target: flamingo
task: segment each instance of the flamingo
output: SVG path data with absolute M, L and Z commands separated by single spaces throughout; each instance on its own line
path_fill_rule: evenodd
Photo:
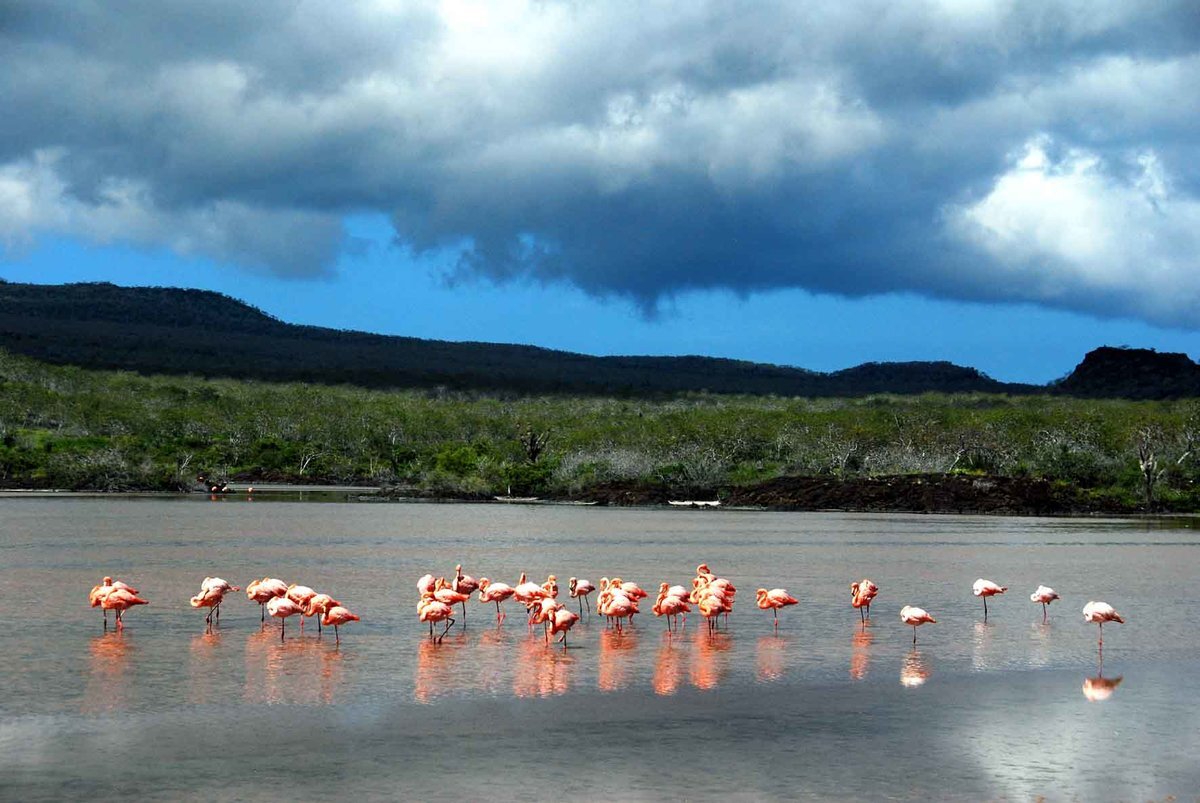
M 115 589 L 122 589 L 131 593 L 137 596 L 138 590 L 119 580 L 115 580 L 109 576 L 104 576 L 102 580 L 101 584 L 93 587 L 89 593 L 89 603 L 91 607 L 101 607 L 104 621 L 105 630 L 107 630 L 107 608 L 103 608 L 101 605 L 103 598 Z
M 317 617 L 319 632 L 321 632 L 322 621 L 321 616 L 328 613 L 332 608 L 340 606 L 341 603 L 333 599 L 330 595 L 323 593 L 318 593 L 309 599 L 308 603 L 304 607 L 303 617 Z
M 452 588 L 456 592 L 467 595 L 467 598 L 479 588 L 479 583 L 475 578 L 463 574 L 461 564 L 457 564 L 455 567 L 456 576 Z M 466 605 L 464 600 L 462 604 L 463 618 L 463 623 L 464 629 L 466 624 Z
M 286 626 L 286 618 L 298 614 L 303 614 L 303 608 L 296 602 L 288 596 L 274 597 L 267 602 L 267 610 L 268 614 L 281 620 L 281 642 L 284 638 Z M 303 617 L 300 622 L 303 623 Z
M 1103 644 L 1103 633 L 1102 629 L 1105 622 L 1115 622 L 1124 624 L 1124 620 L 1111 605 L 1105 602 L 1090 601 L 1083 607 L 1083 617 L 1087 622 L 1099 624 L 1099 645 Z
M 526 606 L 527 613 L 532 613 L 532 606 L 539 600 L 548 594 L 546 590 L 541 586 L 531 581 L 527 581 L 527 575 L 523 571 L 517 584 L 513 589 L 514 592 L 513 597 L 520 603 Z M 532 625 L 532 618 L 530 617 L 528 624 Z
M 756 602 L 758 607 L 763 610 L 772 609 L 776 628 L 778 624 L 778 609 L 788 606 L 798 604 L 799 600 L 793 597 L 783 588 L 776 588 L 769 591 L 763 587 L 756 590 Z
M 502 602 L 513 596 L 515 590 L 506 584 L 501 582 L 492 583 L 486 576 L 479 579 L 479 603 L 495 603 L 497 614 L 497 625 L 501 624 L 506 615 L 502 613 L 500 606 Z
M 715 620 L 724 610 L 724 605 L 720 598 L 713 594 L 709 594 L 702 597 L 698 603 L 699 611 L 706 621 L 710 634 L 715 631 Z
M 1037 589 L 1030 596 L 1031 602 L 1041 603 L 1043 610 L 1043 622 L 1047 622 L 1047 607 L 1052 601 L 1060 599 L 1060 596 L 1050 587 L 1043 585 L 1039 585 Z
M 201 592 L 197 595 L 190 598 L 190 603 L 193 608 L 208 608 L 208 613 L 205 620 L 207 625 L 211 627 L 213 623 L 214 614 L 218 611 L 225 593 L 220 586 L 214 586 L 206 589 L 202 588 Z
M 451 606 L 436 599 L 432 593 L 426 593 L 418 605 L 418 617 L 420 622 L 428 622 L 430 626 L 430 639 L 436 643 L 441 643 L 445 635 L 453 625 L 455 621 L 452 617 L 453 610 Z M 433 622 L 446 622 L 445 627 L 441 634 L 435 637 L 433 631 Z
M 852 593 L 852 607 L 860 609 L 860 619 L 864 625 L 867 618 L 869 618 L 870 605 L 879 590 L 878 586 L 869 579 L 864 579 L 849 585 Z
M 549 574 L 547 580 L 542 584 L 542 588 L 548 598 L 556 599 L 559 592 L 559 587 L 557 583 L 557 578 L 554 574 Z
M 303 612 L 312 598 L 317 592 L 310 587 L 297 584 L 291 584 L 286 593 L 286 597 L 296 604 Z M 302 616 L 300 622 L 300 628 L 302 632 L 304 628 L 304 617 Z
M 638 612 L 636 603 L 623 593 L 613 592 L 611 597 L 606 606 L 601 612 L 615 620 L 616 632 L 623 632 L 622 619 L 629 619 Z
M 983 598 L 985 615 L 984 622 L 986 623 L 988 614 L 987 605 L 987 598 L 993 596 L 1005 593 L 1008 587 L 1001 586 L 990 580 L 979 578 L 973 584 L 972 591 L 975 596 Z
M 572 598 L 576 598 L 579 602 L 580 610 L 582 616 L 584 604 L 587 603 L 588 612 L 591 612 L 589 596 L 595 589 L 595 586 L 589 581 L 585 579 L 581 580 L 571 576 L 569 579 L 569 593 Z
M 338 626 L 347 624 L 352 621 L 360 621 L 360 617 L 340 605 L 335 603 L 325 611 L 322 622 L 326 626 L 332 625 L 335 630 L 335 643 L 340 644 L 340 637 L 338 631 Z
M 691 611 L 690 605 L 681 597 L 671 594 L 668 584 L 664 582 L 660 586 L 660 590 L 656 601 L 652 607 L 652 612 L 657 616 L 667 616 L 668 633 L 672 631 L 671 621 L 673 616 L 676 622 L 676 631 L 678 627 L 678 615 Z
M 100 606 L 105 610 L 115 610 L 116 625 L 119 630 L 124 630 L 123 613 L 128 609 L 137 605 L 149 604 L 149 602 L 127 588 L 114 587 L 100 600 Z
M 549 621 L 551 634 L 561 633 L 562 634 L 559 640 L 562 643 L 564 652 L 567 648 L 566 641 L 567 632 L 580 620 L 580 615 L 566 609 L 565 606 L 559 605 L 553 614 Z
M 417 589 L 419 594 L 423 594 L 434 589 L 435 579 L 433 575 L 428 573 L 419 578 L 417 582 Z
M 915 645 L 917 639 L 916 632 L 917 626 L 927 623 L 936 623 L 936 619 L 923 609 L 915 606 L 905 606 L 900 613 L 900 617 L 904 624 L 912 626 L 914 631 L 913 642 Z
M 433 594 L 434 598 L 452 607 L 455 605 L 463 604 L 470 599 L 469 594 L 459 593 L 452 588 L 449 583 L 442 581 L 439 587 L 435 587 Z
M 213 591 L 220 591 L 220 596 L 210 610 L 210 618 L 214 612 L 218 621 L 220 616 L 220 606 L 225 593 L 241 591 L 240 588 L 232 585 L 222 578 L 206 576 L 202 582 L 201 587 L 201 597 Z M 197 607 L 194 603 L 192 607 Z M 213 623 L 209 620 L 209 624 Z
M 265 622 L 265 604 L 272 598 L 286 595 L 289 586 L 283 581 L 275 578 L 265 577 L 261 580 L 252 581 L 246 588 L 247 598 L 260 604 L 260 622 Z

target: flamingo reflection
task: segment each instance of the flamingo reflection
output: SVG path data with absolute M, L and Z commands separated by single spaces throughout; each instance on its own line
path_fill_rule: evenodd
M 243 697 L 247 702 L 274 704 L 332 704 L 341 683 L 342 656 L 335 646 L 315 639 L 296 639 L 281 641 L 275 637 L 273 628 L 263 628 L 248 634 L 245 649 L 246 670 Z
M 603 691 L 614 691 L 624 688 L 629 682 L 629 671 L 630 661 L 638 642 L 637 632 L 630 630 L 606 630 L 600 633 L 598 667 L 598 688 Z
M 921 652 L 914 647 L 904 658 L 901 668 L 900 681 L 903 686 L 913 688 L 921 686 L 930 677 L 931 671 L 928 663 Z
M 786 670 L 786 651 L 790 640 L 786 637 L 775 635 L 763 635 L 757 640 L 756 649 L 756 674 L 759 682 L 769 682 L 777 680 L 783 676 Z
M 219 696 L 216 687 L 223 670 L 224 658 L 220 651 L 221 639 L 220 630 L 207 630 L 192 637 L 189 649 L 189 681 L 188 685 L 189 701 L 193 704 L 206 704 L 212 702 Z
M 659 649 L 656 655 L 654 672 L 652 678 L 652 686 L 656 695 L 667 696 L 674 694 L 678 688 L 682 673 L 681 666 L 680 648 L 676 646 L 670 632 L 662 635 Z
M 89 673 L 84 694 L 83 709 L 86 714 L 121 710 L 127 707 L 129 693 L 132 687 L 128 677 L 132 657 L 137 653 L 132 640 L 126 637 L 123 631 L 113 631 L 94 637 L 89 641 Z
M 870 648 L 874 639 L 874 632 L 869 629 L 859 629 L 854 632 L 852 639 L 850 670 L 850 677 L 855 680 L 863 680 L 868 673 L 870 658 Z
M 1089 702 L 1100 702 L 1109 699 L 1123 679 L 1123 675 L 1112 678 L 1105 678 L 1101 676 L 1084 678 L 1082 693 Z
M 572 669 L 575 659 L 548 645 L 541 638 L 533 637 L 524 641 L 519 648 L 514 668 L 513 687 L 513 694 L 519 698 L 556 696 L 564 694 L 569 690 Z
M 458 683 L 459 676 L 455 671 L 455 657 L 450 651 L 440 647 L 437 642 L 423 639 L 418 642 L 414 678 L 414 698 L 417 702 L 426 704 L 453 691 Z
M 696 631 L 694 641 L 692 658 L 689 668 L 689 680 L 692 686 L 698 689 L 709 690 L 715 688 L 726 673 L 729 651 L 733 643 L 731 636 L 726 632 L 711 632 L 705 631 Z
M 1097 676 L 1085 678 L 1083 684 L 1082 691 L 1086 699 L 1090 702 L 1101 702 L 1110 698 L 1123 679 L 1123 675 L 1115 678 L 1104 678 L 1103 673 L 1103 654 L 1101 646 L 1098 656 Z

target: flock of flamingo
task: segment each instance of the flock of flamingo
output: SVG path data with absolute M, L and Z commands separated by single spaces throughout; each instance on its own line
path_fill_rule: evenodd
M 465 628 L 468 601 L 477 591 L 479 604 L 495 604 L 497 627 L 506 619 L 500 605 L 511 598 L 526 608 L 528 627 L 542 625 L 547 642 L 556 634 L 565 651 L 567 634 L 584 614 L 584 605 L 591 614 L 590 594 L 597 592 L 596 611 L 619 633 L 640 612 L 639 603 L 650 595 L 635 583 L 603 576 L 597 586 L 584 579 L 569 577 L 568 594 L 578 602 L 579 614 L 557 600 L 561 589 L 552 573 L 543 584 L 532 583 L 523 572 L 515 587 L 483 577 L 477 580 L 463 573 L 461 564 L 456 566 L 453 580 L 427 573 L 418 580 L 418 620 L 429 625 L 429 639 L 438 644 L 455 624 L 454 607 L 460 604 Z M 318 627 L 334 626 L 336 643 L 341 643 L 337 626 L 361 619 L 328 594 L 317 592 L 310 587 L 268 577 L 251 582 L 246 589 L 248 599 L 260 605 L 260 622 L 269 614 L 280 621 L 280 637 L 285 638 L 286 619 L 299 614 L 302 632 L 305 618 L 317 617 Z M 679 630 L 681 617 L 696 609 L 704 619 L 711 634 L 732 611 L 737 588 L 726 578 L 718 577 L 703 563 L 698 566 L 690 588 L 662 582 L 651 611 L 657 617 L 665 617 L 669 633 Z M 118 630 L 124 629 L 124 613 L 133 606 L 149 604 L 132 586 L 108 576 L 88 594 L 91 607 L 101 607 L 107 631 L 107 611 L 114 611 Z M 219 577 L 204 577 L 199 594 L 190 598 L 192 608 L 207 609 L 206 622 L 210 629 L 219 616 L 225 594 L 242 590 Z M 782 588 L 756 590 L 756 607 L 771 611 L 777 629 L 779 609 L 798 604 L 799 600 Z M 870 617 L 870 606 L 880 587 L 868 578 L 850 584 L 852 607 L 858 609 L 864 626 Z M 1099 625 L 1099 645 L 1103 645 L 1103 623 L 1125 621 L 1109 603 L 1090 601 L 1082 608 L 1085 621 Z M 917 643 L 917 627 L 938 621 L 923 608 L 907 605 L 900 610 L 900 621 L 913 628 L 913 644 Z M 1007 592 L 1008 588 L 980 577 L 973 585 L 972 594 L 983 599 L 985 623 L 988 615 L 987 599 Z M 1048 615 L 1047 606 L 1061 597 L 1051 588 L 1041 584 L 1030 596 L 1031 601 L 1042 605 L 1044 622 Z M 435 624 L 444 625 L 441 633 L 435 633 Z

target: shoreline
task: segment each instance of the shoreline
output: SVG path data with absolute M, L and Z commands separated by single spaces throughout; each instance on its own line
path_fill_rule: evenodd
M 1040 479 L 958 474 L 927 475 L 839 478 L 828 477 L 781 477 L 746 486 L 675 488 L 662 484 L 639 482 L 607 483 L 569 493 L 544 493 L 506 499 L 490 494 L 440 494 L 429 490 L 404 486 L 336 485 L 241 482 L 223 494 L 192 490 L 130 489 L 126 490 L 9 488 L 0 490 L 0 498 L 113 498 L 302 499 L 370 503 L 471 503 L 476 504 L 654 508 L 693 511 L 767 511 L 936 514 L 1057 517 L 1065 518 L 1107 516 L 1156 518 L 1197 516 L 1197 500 L 1187 499 L 1191 506 L 1164 506 L 1151 511 L 1112 495 Z

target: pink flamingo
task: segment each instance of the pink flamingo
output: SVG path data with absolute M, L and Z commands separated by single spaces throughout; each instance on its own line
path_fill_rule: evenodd
M 1007 587 L 1001 586 L 992 581 L 980 578 L 975 581 L 972 590 L 974 595 L 983 598 L 985 615 L 984 622 L 986 623 L 988 614 L 987 603 L 988 597 L 1002 594 L 1007 591 Z
M 1047 622 L 1047 606 L 1055 600 L 1060 599 L 1060 596 L 1051 588 L 1044 585 L 1040 585 L 1030 596 L 1031 601 L 1042 605 L 1043 609 L 1043 623 Z
M 917 638 L 917 626 L 927 623 L 936 623 L 936 619 L 923 609 L 915 606 L 905 606 L 900 613 L 900 617 L 904 624 L 912 626 L 914 631 L 913 642 L 915 645 Z
M 431 592 L 434 588 L 436 579 L 432 574 L 428 573 L 419 578 L 417 582 L 417 587 L 418 593 L 423 595 L 427 592 Z
M 783 588 L 777 588 L 769 590 L 760 587 L 756 592 L 756 603 L 759 608 L 765 610 L 770 609 L 773 613 L 776 628 L 778 624 L 778 612 L 779 608 L 798 604 L 799 600 L 793 597 Z
M 288 587 L 286 594 L 286 598 L 290 600 L 300 608 L 302 614 L 312 597 L 316 595 L 316 591 L 310 587 L 297 584 L 293 584 Z M 304 627 L 304 616 L 302 615 L 300 621 L 300 628 L 303 633 Z
M 115 589 L 122 589 L 131 593 L 137 596 L 138 590 L 119 580 L 115 580 L 109 576 L 104 576 L 101 584 L 93 587 L 89 593 L 89 603 L 91 607 L 102 607 L 102 613 L 104 621 L 104 627 L 107 631 L 107 609 L 100 606 L 103 600 L 109 593 Z
M 560 604 L 549 620 L 550 626 L 550 634 L 556 634 L 561 633 L 560 642 L 562 643 L 564 652 L 567 648 L 566 641 L 567 632 L 580 620 L 580 615 L 568 610 Z
M 569 593 L 572 598 L 576 598 L 579 602 L 581 616 L 586 602 L 588 611 L 591 612 L 589 596 L 595 589 L 595 586 L 589 581 L 585 579 L 581 580 L 571 576 L 569 579 Z
M 317 617 L 319 633 L 321 633 L 322 617 L 330 610 L 342 604 L 329 595 L 324 593 L 318 593 L 311 597 L 305 607 L 303 614 L 304 617 Z
M 347 624 L 352 621 L 360 621 L 360 617 L 354 614 L 344 607 L 335 603 L 325 611 L 322 622 L 326 626 L 332 625 L 335 630 L 335 643 L 340 644 L 340 637 L 338 631 L 338 626 Z
M 869 617 L 870 605 L 879 590 L 878 586 L 869 579 L 865 578 L 858 582 L 849 584 L 852 595 L 852 607 L 860 609 L 860 620 L 865 626 L 865 622 Z
M 272 598 L 286 595 L 289 586 L 283 581 L 275 578 L 265 577 L 261 580 L 252 581 L 246 588 L 247 598 L 260 605 L 260 622 L 265 622 L 265 604 Z
M 684 598 L 671 594 L 668 584 L 664 582 L 660 586 L 660 590 L 656 601 L 652 607 L 652 612 L 657 616 L 667 616 L 668 633 L 672 631 L 672 617 L 675 621 L 675 630 L 679 630 L 678 619 L 680 615 L 691 611 L 691 607 Z M 680 591 L 684 590 L 679 586 Z
M 211 587 L 207 589 L 202 589 L 199 594 L 190 598 L 190 603 L 193 608 L 207 608 L 206 624 L 211 628 L 214 618 L 214 613 L 218 610 L 224 595 L 224 591 L 219 587 Z
M 290 598 L 286 596 L 274 597 L 267 602 L 267 610 L 268 614 L 281 620 L 281 642 L 284 638 L 286 626 L 286 618 L 298 614 L 303 614 L 303 609 L 300 605 Z
M 506 615 L 501 611 L 500 604 L 514 595 L 514 589 L 502 582 L 493 583 L 488 578 L 484 577 L 479 579 L 479 594 L 478 598 L 480 603 L 494 603 L 496 607 L 498 625 L 502 623 Z
M 115 610 L 117 630 L 124 630 L 123 613 L 130 608 L 139 605 L 149 604 L 149 602 L 126 588 L 114 588 L 105 595 L 99 603 L 104 610 Z
M 1090 601 L 1083 607 L 1083 617 L 1087 622 L 1099 624 L 1099 645 L 1103 645 L 1103 623 L 1110 622 L 1124 623 L 1124 620 L 1111 605 L 1105 602 Z
M 432 594 L 425 594 L 418 605 L 418 613 L 419 621 L 430 623 L 430 640 L 440 644 L 445 635 L 453 625 L 455 621 L 452 617 L 453 610 L 451 606 L 438 601 Z M 436 622 L 446 622 L 446 627 L 435 639 L 432 626 Z
M 461 563 L 455 566 L 456 576 L 452 588 L 455 592 L 466 595 L 468 599 L 472 593 L 478 590 L 479 584 L 475 578 L 463 574 Z M 462 601 L 463 623 L 464 629 L 466 625 L 466 600 Z

